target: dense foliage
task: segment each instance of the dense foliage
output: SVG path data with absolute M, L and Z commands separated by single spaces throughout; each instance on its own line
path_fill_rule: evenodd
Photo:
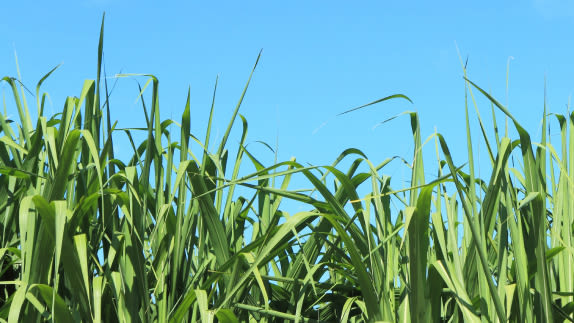
M 574 198 L 574 115 L 555 115 L 561 130 L 561 141 L 557 149 L 546 138 L 548 120 L 544 110 L 541 141 L 536 144 L 504 106 L 467 79 L 467 93 L 478 90 L 492 102 L 492 109 L 505 113 L 519 134 L 516 141 L 497 132 L 496 118 L 491 140 L 479 116 L 480 126 L 492 166 L 490 176 L 482 179 L 475 176 L 467 105 L 468 162 L 455 165 L 443 136 L 435 134 L 439 164 L 434 181 L 425 183 L 418 114 L 409 113 L 414 144 L 410 189 L 393 190 L 390 177 L 383 175 L 384 168 L 392 159 L 374 165 L 360 150 L 348 149 L 330 166 L 304 166 L 292 160 L 265 166 L 244 147 L 248 125 L 241 115 L 242 135 L 232 157 L 226 145 L 248 86 L 248 82 L 218 147 L 210 147 L 211 117 L 203 142 L 190 133 L 189 95 L 180 120 L 160 120 L 158 79 L 148 76 L 152 101 L 140 100 L 146 118 L 145 139 L 139 142 L 130 129 L 117 129 L 111 121 L 107 84 L 100 76 L 103 39 L 102 23 L 96 79 L 85 82 L 79 97 L 68 97 L 62 112 L 49 118 L 43 114 L 45 97 L 39 89 L 51 72 L 38 83 L 35 95 L 38 118 L 32 121 L 23 85 L 16 78 L 6 77 L 1 80 L 11 88 L 20 123 L 0 115 L 0 321 L 111 322 L 245 322 L 320 321 L 365 322 L 379 321 L 526 322 L 572 321 L 574 309 Z M 126 135 L 133 146 L 133 157 L 127 161 L 114 158 L 114 137 Z M 303 177 L 313 192 L 290 189 L 293 176 Z M 308 211 L 293 214 L 282 207 L 292 201 L 305 204 Z M 242 176 L 239 168 L 247 162 L 257 171 Z M 191 148 L 192 144 L 203 148 L 196 157 Z M 372 103 L 398 98 L 409 99 L 399 94 Z M 348 169 L 341 169 L 341 161 L 350 161 Z M 367 188 L 369 193 L 359 197 L 360 188 Z M 519 167 L 511 168 L 511 156 Z M 392 212 L 392 202 L 400 208 Z

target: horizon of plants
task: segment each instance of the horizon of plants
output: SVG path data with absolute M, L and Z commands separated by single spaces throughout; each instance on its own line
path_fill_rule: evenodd
M 246 148 L 247 121 L 239 113 L 259 56 L 219 143 L 210 143 L 214 102 L 211 107 L 205 135 L 190 134 L 190 91 L 180 120 L 160 120 L 159 81 L 151 74 L 139 92 L 145 120 L 143 141 L 134 136 L 135 129 L 119 129 L 111 118 L 107 79 L 101 76 L 104 30 L 103 18 L 99 37 L 96 80 L 86 80 L 78 97 L 68 97 L 61 113 L 51 116 L 44 115 L 46 95 L 40 86 L 58 67 L 46 74 L 36 85 L 34 100 L 29 104 L 24 86 L 18 78 L 5 77 L 0 80 L 9 85 L 20 122 L 0 116 L 0 322 L 409 322 L 574 322 L 574 113 L 549 115 L 543 106 L 541 140 L 536 143 L 507 108 L 465 76 L 465 103 L 468 159 L 463 165 L 454 164 L 447 142 L 440 133 L 433 134 L 438 162 L 435 179 L 426 181 L 418 113 L 405 111 L 410 120 L 414 148 L 411 158 L 403 158 L 411 167 L 410 188 L 395 190 L 384 170 L 394 157 L 378 163 L 369 160 L 362 151 L 350 147 L 329 166 L 305 166 L 293 159 L 265 165 Z M 476 177 L 473 145 L 476 141 L 485 145 L 492 168 L 485 178 Z M 473 90 L 488 98 L 493 117 L 493 134 L 483 124 Z M 133 156 L 123 161 L 114 156 L 114 140 L 119 134 L 128 137 Z M 495 111 L 503 113 L 518 134 L 514 139 L 498 131 Z M 242 131 L 234 155 L 230 156 L 228 139 L 239 118 Z M 482 137 L 478 140 L 471 137 L 469 106 L 475 107 Z M 546 134 L 553 119 L 560 125 L 560 142 L 555 147 Z M 393 99 L 411 100 L 397 93 L 341 113 L 348 113 Z M 309 210 L 295 213 L 282 206 L 293 202 L 302 203 Z M 306 180 L 309 190 L 290 189 L 294 177 Z M 246 165 L 256 170 L 245 175 L 239 171 Z M 29 116 L 32 105 L 38 110 L 36 121 Z M 151 90 L 149 101 L 142 94 Z M 342 170 L 341 161 L 351 164 Z

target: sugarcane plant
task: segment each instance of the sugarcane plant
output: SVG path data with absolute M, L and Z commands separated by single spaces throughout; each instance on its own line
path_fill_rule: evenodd
M 3 107 L 17 110 L 19 122 L 0 113 L 0 322 L 284 322 L 437 322 L 535 322 L 574 321 L 573 237 L 574 223 L 574 113 L 563 115 L 542 112 L 542 137 L 537 144 L 506 107 L 467 78 L 464 66 L 467 98 L 465 102 L 468 160 L 455 162 L 443 135 L 434 132 L 424 143 L 417 112 L 407 112 L 414 149 L 411 157 L 394 157 L 375 164 L 360 149 L 348 148 L 329 166 L 306 166 L 293 159 L 265 164 L 247 148 L 247 121 L 239 112 L 261 54 L 259 54 L 221 140 L 214 144 L 211 134 L 215 89 L 204 139 L 191 133 L 192 115 L 188 90 L 180 120 L 160 119 L 159 80 L 152 75 L 117 74 L 116 79 L 128 77 L 146 81 L 138 90 L 145 126 L 138 128 L 121 128 L 113 121 L 108 77 L 102 77 L 104 25 L 102 18 L 98 47 L 96 79 L 85 81 L 78 97 L 67 97 L 61 112 L 48 117 L 44 110 L 47 94 L 41 91 L 42 84 L 58 67 L 54 68 L 38 82 L 30 105 L 27 96 L 28 90 L 18 77 L 1 78 L 11 93 L 10 106 L 5 98 Z M 492 170 L 485 179 L 477 177 L 468 105 L 473 105 Z M 401 190 L 394 189 L 384 167 L 396 161 L 405 163 L 411 173 L 410 186 Z M 481 119 L 473 90 L 482 93 L 491 103 L 493 130 L 492 134 Z M 433 178 L 424 172 L 423 146 L 434 139 L 438 166 Z M 131 157 L 122 161 L 114 155 L 114 143 L 122 135 L 131 145 Z M 519 138 L 498 132 L 497 113 L 508 119 Z M 397 93 L 341 113 L 365 109 L 388 100 L 413 101 Z M 554 118 L 560 127 L 560 143 L 555 147 L 546 134 Z M 229 148 L 228 142 L 236 122 L 242 127 L 237 146 Z M 292 214 L 285 207 L 300 204 L 305 211 Z M 307 189 L 292 189 L 292 181 L 307 184 Z M 35 122 L 29 107 L 36 106 Z

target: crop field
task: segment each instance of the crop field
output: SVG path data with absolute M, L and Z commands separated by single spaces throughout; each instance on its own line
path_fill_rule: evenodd
M 3 110 L 17 111 L 17 119 L 0 112 L 0 322 L 484 322 L 574 322 L 574 114 L 550 114 L 540 105 L 541 137 L 535 139 L 505 107 L 481 87 L 465 77 L 466 99 L 467 159 L 454 161 L 447 140 L 437 132 L 425 142 L 417 113 L 407 111 L 414 148 L 410 156 L 401 156 L 409 166 L 410 186 L 395 190 L 384 168 L 394 159 L 370 161 L 360 149 L 347 149 L 330 165 L 308 166 L 293 159 L 266 165 L 246 147 L 247 120 L 239 113 L 252 73 L 221 137 L 214 143 L 210 116 L 205 134 L 191 134 L 190 93 L 180 119 L 160 120 L 160 90 L 158 78 L 148 75 L 141 87 L 140 106 L 147 122 L 136 129 L 118 129 L 113 118 L 108 80 L 102 75 L 103 27 L 102 23 L 95 80 L 86 80 L 79 93 L 71 93 L 60 112 L 48 117 L 44 112 L 46 97 L 41 85 L 54 69 L 30 89 L 16 77 L 1 78 L 9 95 L 3 98 Z M 502 113 L 505 119 L 483 124 L 474 96 L 487 97 L 493 116 Z M 475 169 L 476 143 L 486 146 L 491 169 L 479 177 Z M 115 156 L 114 143 L 120 136 L 130 143 L 129 158 Z M 427 158 L 439 160 L 430 182 L 423 164 Z M 364 108 L 390 100 L 411 100 L 398 93 L 357 108 Z M 470 118 L 477 118 L 482 137 L 471 137 Z M 548 134 L 551 125 L 560 131 L 559 141 L 550 141 Z M 436 156 L 422 155 L 424 144 L 436 147 Z M 306 185 L 307 190 L 291 188 L 294 178 Z M 285 207 L 297 203 L 305 207 L 297 213 Z M 240 138 L 231 138 L 232 127 L 242 129 Z

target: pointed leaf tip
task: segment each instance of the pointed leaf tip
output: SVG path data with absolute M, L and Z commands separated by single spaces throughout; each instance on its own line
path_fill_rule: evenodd
M 358 107 L 354 108 L 351 109 L 338 114 L 337 116 L 338 116 L 367 107 L 384 101 L 401 98 L 413 103 L 413 101 L 408 97 L 402 94 L 394 94 L 374 101 Z

